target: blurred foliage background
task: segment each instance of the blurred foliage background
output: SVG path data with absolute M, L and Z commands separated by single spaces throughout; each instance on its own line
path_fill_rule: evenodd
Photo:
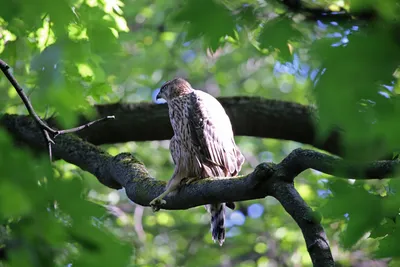
M 157 0 L 60 0 L 10 1 L 0 0 L 0 57 L 13 68 L 13 74 L 25 89 L 37 111 L 45 118 L 55 113 L 60 124 L 66 127 L 76 125 L 79 113 L 93 118 L 93 105 L 120 102 L 154 101 L 159 85 L 176 76 L 187 77 L 195 88 L 200 88 L 215 96 L 254 96 L 291 101 L 317 107 L 320 139 L 337 125 L 346 133 L 343 140 L 345 156 L 352 160 L 378 159 L 400 148 L 399 97 L 399 73 L 400 48 L 399 1 L 323 0 L 314 1 L 234 0 Z M 90 174 L 61 160 L 50 165 L 46 154 L 40 156 L 14 146 L 9 135 L 0 128 L 0 250 L 7 246 L 7 262 L 0 262 L 0 266 L 116 266 L 312 266 L 300 229 L 276 200 L 271 198 L 237 203 L 237 210 L 227 212 L 227 239 L 223 247 L 213 244 L 209 232 L 209 216 L 202 207 L 181 211 L 162 211 L 155 213 L 129 201 L 123 191 L 111 190 L 103 186 Z M 400 205 L 399 182 L 395 180 L 371 181 L 340 180 L 314 171 L 306 171 L 296 179 L 296 187 L 309 205 L 321 212 L 334 257 L 340 266 L 376 266 L 398 266 L 400 229 L 397 225 Z M 173 170 L 167 141 L 148 141 L 103 146 L 109 153 L 132 152 L 144 163 L 155 178 L 168 180 Z M 237 141 L 247 160 L 242 173 L 249 173 L 262 161 L 278 162 L 295 148 L 305 146 L 296 142 L 237 136 Z M 0 79 L 0 113 L 27 113 L 14 89 L 4 77 Z M 385 258 L 374 263 L 370 259 Z

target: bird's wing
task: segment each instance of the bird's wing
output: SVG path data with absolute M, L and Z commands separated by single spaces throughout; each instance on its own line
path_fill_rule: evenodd
M 217 100 L 210 95 L 201 91 L 195 90 L 190 96 L 190 103 L 188 107 L 189 124 L 192 144 L 194 145 L 198 160 L 204 165 L 208 167 L 220 167 L 223 171 L 224 176 L 235 175 L 239 172 L 243 163 L 244 159 L 234 141 L 231 123 L 222 106 Z
M 169 146 L 171 155 L 174 163 L 176 165 L 179 159 L 178 150 L 179 152 L 178 144 L 176 139 L 175 136 L 173 136 L 170 141 L 170 142 Z

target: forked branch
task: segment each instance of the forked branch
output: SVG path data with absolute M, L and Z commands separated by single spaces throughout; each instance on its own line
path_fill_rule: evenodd
M 271 196 L 277 199 L 296 222 L 302 230 L 310 256 L 315 266 L 335 266 L 326 235 L 320 223 L 320 219 L 305 202 L 298 193 L 293 184 L 294 179 L 303 171 L 311 168 L 332 175 L 356 179 L 369 179 L 393 177 L 400 164 L 400 160 L 379 161 L 363 164 L 346 161 L 338 157 L 325 154 L 311 150 L 295 149 L 283 161 L 277 164 L 271 163 L 262 163 L 251 173 L 244 176 L 226 179 L 211 178 L 183 187 L 178 194 L 170 195 L 165 198 L 167 203 L 161 206 L 165 210 L 185 209 L 210 203 L 243 201 Z M 62 130 L 56 130 L 48 126 L 36 113 L 26 95 L 9 70 L 9 66 L 0 59 L 0 67 L 19 94 L 29 112 L 31 117 L 5 114 L 0 119 L 0 125 L 4 126 L 17 141 L 21 141 L 33 148 L 43 150 L 47 147 L 51 157 L 53 148 L 56 157 L 76 165 L 97 177 L 100 182 L 109 187 L 115 189 L 124 188 L 128 197 L 137 204 L 148 206 L 150 201 L 163 191 L 166 183 L 151 177 L 144 165 L 131 154 L 126 153 L 120 154 L 114 157 L 97 147 L 75 136 L 68 134 L 79 131 L 101 121 L 114 118 L 113 116 L 108 116 L 72 129 Z M 58 136 L 57 144 L 51 139 Z
M 112 119 L 116 118 L 113 116 L 107 116 L 74 128 L 70 129 L 62 130 L 58 130 L 54 129 L 47 125 L 45 121 L 41 119 L 35 111 L 29 99 L 25 93 L 23 89 L 19 84 L 13 75 L 10 70 L 10 66 L 2 60 L 0 58 L 0 68 L 13 86 L 17 92 L 24 104 L 30 115 L 34 120 L 40 129 L 45 140 L 47 144 L 50 160 L 51 162 L 53 157 L 52 154 L 52 147 L 55 143 L 53 139 L 60 135 L 68 133 L 73 133 L 89 127 L 94 124 L 105 120 Z
M 308 250 L 315 266 L 333 266 L 333 261 L 326 236 L 318 218 L 304 201 L 293 186 L 293 181 L 298 174 L 307 169 L 312 168 L 326 173 L 354 179 L 370 179 L 388 177 L 396 177 L 396 171 L 400 164 L 399 160 L 379 161 L 357 166 L 338 157 L 311 150 L 295 149 L 279 164 L 267 163 L 262 163 L 250 174 L 243 176 L 226 179 L 210 178 L 203 181 L 191 184 L 181 189 L 178 194 L 170 195 L 165 198 L 167 203 L 160 207 L 170 210 L 185 209 L 215 202 L 232 202 L 263 198 L 271 195 L 278 200 L 297 223 L 301 229 L 305 238 Z M 131 154 L 127 153 L 120 154 L 114 157 L 97 147 L 73 135 L 66 134 L 59 137 L 54 147 L 55 156 L 73 164 L 91 173 L 98 178 L 100 182 L 113 189 L 125 188 L 126 195 L 134 202 L 143 206 L 148 206 L 150 201 L 157 196 L 164 190 L 166 183 L 150 176 L 144 165 Z M 27 116 L 5 115 L 0 120 L 0 125 L 4 126 L 17 140 L 29 145 L 30 147 L 43 150 L 46 146 L 34 121 Z

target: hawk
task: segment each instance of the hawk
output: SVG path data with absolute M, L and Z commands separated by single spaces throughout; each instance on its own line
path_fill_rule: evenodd
M 154 210 L 158 210 L 159 205 L 165 203 L 164 197 L 169 193 L 177 189 L 183 180 L 190 182 L 194 180 L 210 177 L 227 177 L 236 176 L 239 172 L 245 159 L 235 143 L 233 132 L 230 120 L 221 104 L 212 96 L 204 92 L 193 89 L 191 85 L 185 80 L 181 78 L 176 78 L 163 84 L 156 98 L 161 98 L 165 99 L 168 105 L 170 121 L 174 132 L 174 135 L 170 142 L 170 150 L 175 167 L 174 172 L 163 193 L 152 201 L 150 203 Z M 225 230 L 224 226 L 225 214 L 225 203 L 216 203 L 205 206 L 208 211 L 211 215 L 211 227 L 212 237 L 214 241 L 222 245 L 225 239 Z M 234 207 L 234 203 L 227 203 L 227 207 Z

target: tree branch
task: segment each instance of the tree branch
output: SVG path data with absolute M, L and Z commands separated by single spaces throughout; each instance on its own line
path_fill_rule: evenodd
M 23 102 L 29 113 L 33 118 L 38 125 L 43 129 L 51 133 L 55 134 L 57 130 L 54 130 L 50 127 L 42 120 L 40 118 L 35 111 L 29 100 L 27 96 L 24 92 L 22 88 L 18 83 L 10 71 L 10 66 L 0 59 L 0 68 L 13 86 Z
M 356 19 L 370 21 L 377 17 L 377 12 L 372 9 L 366 9 L 353 12 L 349 12 L 345 9 L 341 7 L 339 11 L 332 11 L 327 8 L 323 7 L 309 6 L 301 0 L 280 0 L 281 3 L 286 6 L 289 11 L 296 13 L 303 13 L 308 20 L 326 20 L 345 21 L 353 21 Z
M 261 198 L 269 195 L 269 189 L 264 180 L 269 177 L 276 176 L 287 182 L 292 183 L 294 178 L 301 172 L 310 168 L 334 175 L 355 179 L 369 179 L 389 177 L 394 176 L 394 172 L 400 165 L 400 160 L 378 161 L 358 166 L 337 157 L 310 150 L 297 149 L 292 152 L 280 163 L 276 165 L 263 163 L 252 173 L 246 176 L 220 179 L 221 178 L 212 178 L 206 179 L 202 182 L 192 184 L 181 189 L 179 193 L 179 198 L 172 196 L 166 198 L 167 204 L 161 207 L 167 209 L 184 209 L 214 202 L 230 202 Z M 150 201 L 164 190 L 165 182 L 157 180 L 151 177 L 142 163 L 129 153 L 123 153 L 113 157 L 99 148 L 75 136 L 67 134 L 59 137 L 57 142 L 54 146 L 55 150 L 55 156 L 78 166 L 96 176 L 100 182 L 111 188 L 118 188 L 125 187 L 131 200 L 141 205 L 147 206 Z M 16 140 L 21 141 L 33 148 L 42 150 L 46 147 L 34 122 L 28 116 L 12 115 L 5 114 L 0 120 L 0 125 L 4 126 Z
M 400 164 L 398 160 L 390 161 L 380 161 L 353 168 L 351 164 L 337 157 L 310 150 L 297 149 L 290 153 L 280 164 L 262 163 L 251 173 L 245 176 L 229 178 L 210 178 L 191 184 L 180 189 L 178 193 L 170 195 L 164 199 L 168 202 L 161 208 L 171 210 L 184 209 L 215 202 L 231 202 L 262 198 L 273 195 L 294 219 L 302 230 L 310 255 L 315 266 L 333 266 L 333 261 L 328 241 L 319 220 L 297 192 L 293 185 L 294 178 L 301 172 L 309 168 L 313 168 L 331 174 L 347 177 L 363 173 L 365 178 L 377 178 L 389 177 Z M 61 158 L 95 175 L 101 183 L 111 188 L 124 188 L 128 197 L 137 204 L 148 206 L 150 201 L 157 196 L 164 190 L 166 183 L 155 179 L 150 176 L 144 165 L 129 153 L 123 153 L 114 157 L 99 148 L 72 135 L 66 134 L 59 137 L 54 147 L 54 153 L 56 157 Z M 37 149 L 44 150 L 46 146 L 35 123 L 29 116 L 5 115 L 0 120 L 0 124 L 4 126 L 17 140 Z
M 10 71 L 10 67 L 0 59 L 0 68 L 18 93 L 28 111 L 40 129 L 47 144 L 50 159 L 52 159 L 52 151 L 53 139 L 59 135 L 81 131 L 79 135 L 94 144 L 119 143 L 117 142 L 157 140 L 170 139 L 172 135 L 172 129 L 168 119 L 167 105 L 159 105 L 147 103 L 131 104 L 122 104 L 98 105 L 97 109 L 100 119 L 93 121 L 82 121 L 83 125 L 68 130 L 57 130 L 47 125 L 36 113 L 27 96 Z M 314 109 L 294 103 L 275 100 L 269 100 L 258 97 L 233 97 L 219 99 L 233 122 L 234 131 L 238 135 L 275 138 L 296 141 L 314 146 L 335 154 L 341 154 L 339 131 L 334 131 L 323 140 L 317 140 L 316 131 L 313 117 Z M 96 123 L 106 120 L 115 119 L 115 116 L 108 116 L 108 114 L 115 114 L 119 118 L 112 123 L 91 129 L 89 127 Z M 253 120 L 248 120 L 249 116 Z M 54 120 L 51 124 L 55 125 Z
M 305 170 L 309 169 L 313 169 L 327 174 L 344 178 L 361 179 L 380 179 L 393 177 L 400 166 L 400 160 L 385 160 L 370 162 L 369 163 L 355 162 L 344 160 L 339 157 L 317 152 L 313 150 L 299 148 L 291 152 L 281 163 L 284 167 L 284 169 L 290 171 L 290 175 L 295 177 L 296 176 Z
M 262 163 L 252 173 L 244 176 L 224 179 L 211 178 L 183 187 L 176 195 L 170 195 L 165 198 L 167 202 L 162 208 L 171 210 L 184 209 L 215 202 L 230 202 L 261 198 L 268 196 L 273 196 L 279 200 L 288 212 L 292 216 L 302 229 L 311 256 L 316 266 L 331 266 L 332 258 L 326 237 L 320 224 L 317 220 L 311 219 L 312 211 L 301 198 L 293 186 L 294 177 L 288 176 L 289 172 L 281 168 L 286 164 L 270 164 Z M 128 197 L 137 204 L 148 206 L 150 201 L 157 196 L 164 190 L 166 183 L 155 179 L 150 176 L 143 164 L 138 161 L 134 156 L 128 153 L 123 153 L 114 157 L 103 151 L 97 147 L 74 136 L 66 134 L 61 136 L 54 146 L 54 155 L 74 164 L 96 176 L 101 183 L 112 188 L 119 188 L 124 187 Z M 3 126 L 18 140 L 28 144 L 33 147 L 44 150 L 45 145 L 35 124 L 28 116 L 4 115 L 0 121 Z
M 317 138 L 317 125 L 315 121 L 315 109 L 295 103 L 283 101 L 266 99 L 259 97 L 223 97 L 218 99 L 225 109 L 232 123 L 235 136 L 248 136 L 279 139 L 296 141 L 305 144 L 309 144 L 334 154 L 342 155 L 340 131 L 333 131 L 324 138 Z M 173 133 L 169 119 L 167 104 L 139 103 L 125 104 L 121 103 L 101 105 L 96 106 L 98 117 L 103 117 L 109 114 L 114 114 L 116 119 L 82 131 L 77 134 L 84 139 L 96 145 L 105 144 L 111 144 L 132 141 L 166 140 L 171 138 Z M 81 124 L 88 121 L 82 119 Z
M 107 117 L 100 118 L 77 127 L 69 129 L 63 130 L 59 130 L 55 133 L 54 138 L 55 138 L 59 135 L 69 133 L 74 133 L 80 131 L 84 129 L 86 129 L 95 124 L 103 121 L 111 119 L 115 119 L 115 116 L 105 116 Z
M 17 81 L 13 75 L 10 71 L 10 66 L 0 59 L 0 68 L 17 92 L 24 104 L 28 111 L 30 115 L 34 120 L 40 129 L 45 140 L 46 140 L 50 161 L 52 161 L 52 143 L 54 146 L 55 142 L 51 139 L 59 135 L 76 132 L 89 127 L 94 124 L 108 119 L 114 119 L 114 116 L 108 116 L 85 124 L 81 126 L 70 129 L 64 130 L 56 130 L 47 125 L 37 114 L 34 109 L 30 101 L 20 85 L 19 85 Z
M 160 207 L 167 209 L 185 209 L 210 203 L 233 202 L 261 198 L 272 196 L 278 200 L 301 228 L 314 266 L 335 266 L 327 238 L 318 218 L 304 201 L 293 186 L 293 181 L 298 174 L 307 169 L 312 168 L 330 174 L 346 177 L 356 175 L 362 175 L 366 178 L 383 178 L 392 175 L 399 164 L 399 160 L 389 161 L 380 161 L 362 165 L 345 161 L 337 157 L 324 154 L 310 150 L 297 149 L 290 153 L 280 164 L 266 163 L 260 164 L 253 172 L 245 176 L 228 178 L 211 178 L 183 187 L 176 194 L 171 194 L 164 199 L 168 202 Z M 137 204 L 148 206 L 150 201 L 161 193 L 165 187 L 166 182 L 157 180 L 150 176 L 144 165 L 129 153 L 123 153 L 114 157 L 94 145 L 84 141 L 77 137 L 69 134 L 83 130 L 98 122 L 115 117 L 109 116 L 85 124 L 75 128 L 64 130 L 55 130 L 42 121 L 34 110 L 29 100 L 9 70 L 7 64 L 0 60 L 0 67 L 17 91 L 29 111 L 30 117 L 14 115 L 5 115 L 1 117 L 0 122 L 16 139 L 34 148 L 41 150 L 48 148 L 51 160 L 53 155 L 52 144 L 54 148 L 54 155 L 80 167 L 96 176 L 100 182 L 111 188 L 117 189 L 124 188 L 128 197 Z M 292 110 L 288 106 L 296 106 L 295 111 L 303 110 L 303 123 L 309 124 L 312 134 L 314 129 L 311 122 L 311 112 L 305 107 L 285 102 L 271 101 L 265 106 L 265 100 L 252 98 L 252 106 L 247 106 L 248 110 L 258 116 L 268 114 L 273 118 L 277 114 L 275 108 L 280 104 L 284 104 L 287 118 L 293 120 Z M 221 101 L 226 107 L 230 104 L 235 107 L 241 104 L 249 105 L 249 98 L 232 98 L 231 101 Z M 247 120 L 248 116 L 241 118 L 243 110 L 231 109 L 227 108 L 229 116 L 235 117 L 247 124 L 252 120 Z M 162 116 L 165 123 L 170 123 L 166 119 L 166 107 L 153 105 L 153 109 L 163 110 Z M 255 99 L 262 103 L 265 110 L 254 106 Z M 286 126 L 277 120 L 275 126 L 267 130 Z M 256 131 L 263 132 L 265 125 L 259 129 L 255 124 Z M 171 128 L 166 126 L 166 133 L 171 134 Z M 50 135 L 54 138 L 58 136 L 57 143 L 53 142 Z
M 305 202 L 294 187 L 292 183 L 287 183 L 277 182 L 273 184 L 271 196 L 275 197 L 282 205 L 285 209 L 294 219 L 302 231 L 307 247 L 307 249 L 312 260 L 314 267 L 319 266 L 335 266 L 335 264 L 331 253 L 328 239 L 320 223 L 320 219 Z

